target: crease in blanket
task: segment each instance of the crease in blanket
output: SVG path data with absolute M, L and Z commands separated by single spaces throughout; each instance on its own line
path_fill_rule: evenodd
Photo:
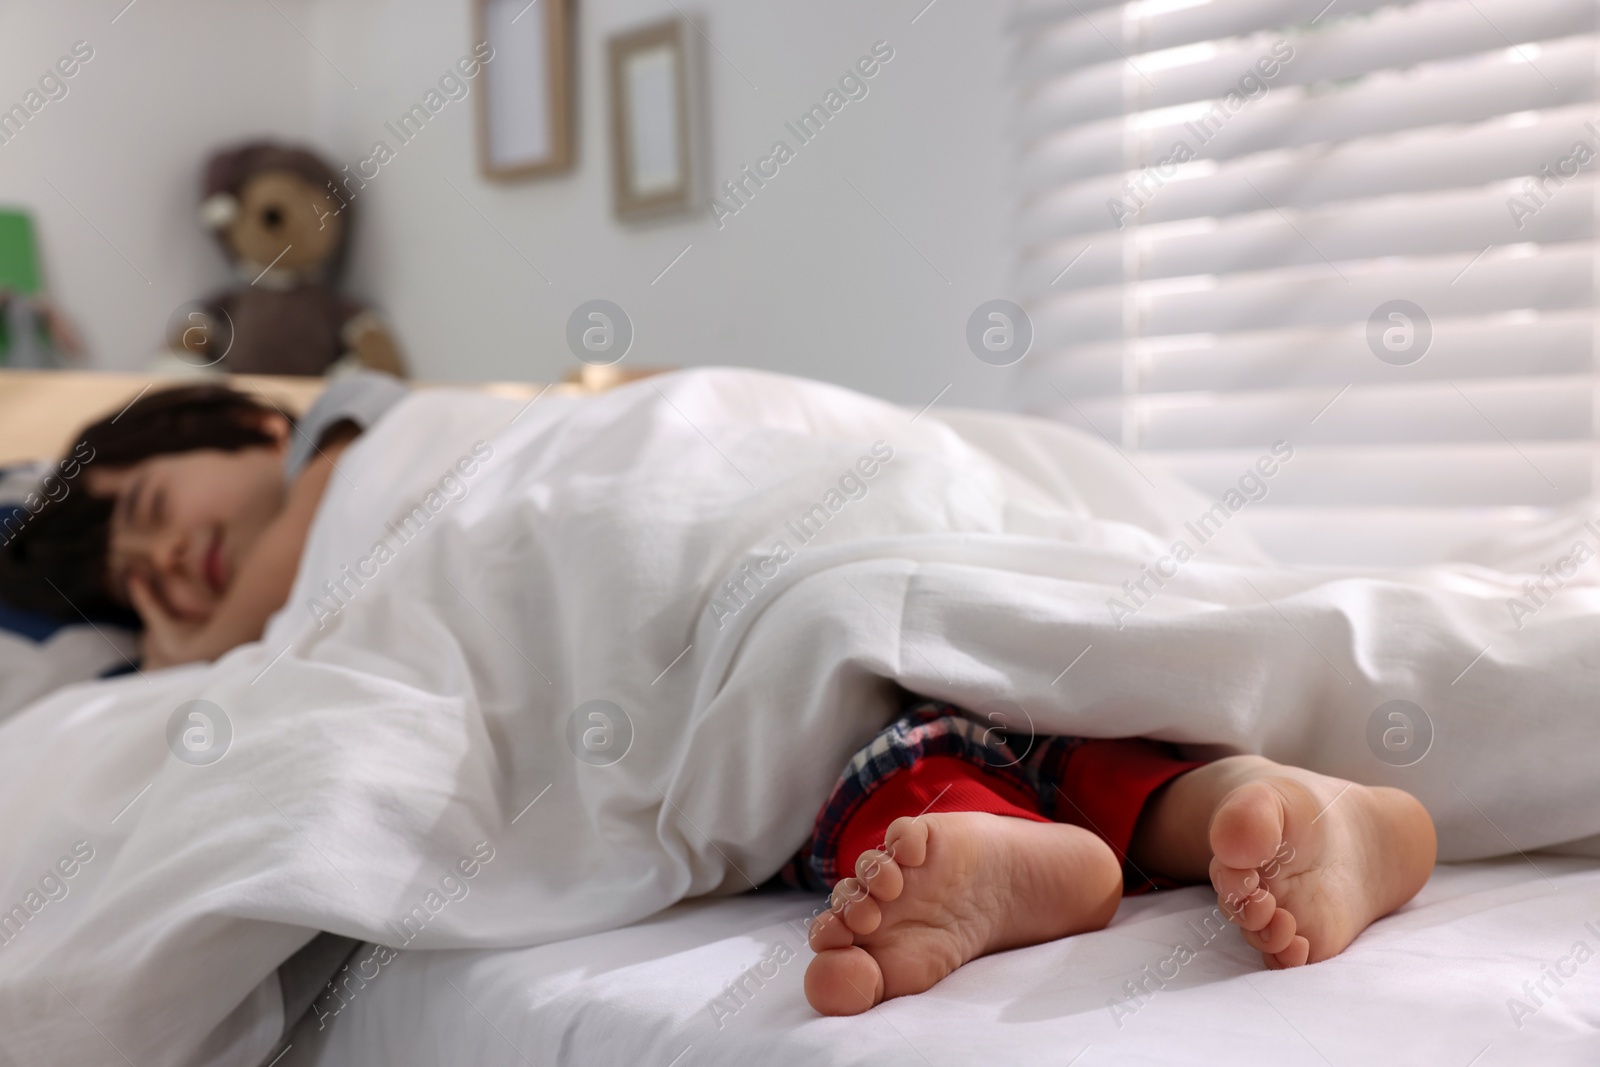
M 282 964 L 277 971 L 283 1008 L 282 1040 L 286 1041 L 292 1031 L 358 950 L 362 943 L 354 939 L 322 932 Z

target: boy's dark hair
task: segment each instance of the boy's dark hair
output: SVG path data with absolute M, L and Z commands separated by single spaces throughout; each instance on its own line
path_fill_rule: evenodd
M 109 583 L 109 538 L 113 499 L 90 494 L 82 482 L 85 467 L 126 468 L 158 455 L 206 449 L 232 452 L 276 443 L 263 425 L 264 418 L 280 412 L 272 405 L 220 384 L 184 385 L 147 393 L 116 414 L 101 419 L 83 430 L 70 453 L 51 472 L 59 492 L 41 493 L 0 527 L 0 597 L 14 608 L 68 621 L 93 620 L 138 627 L 137 614 L 113 595 Z

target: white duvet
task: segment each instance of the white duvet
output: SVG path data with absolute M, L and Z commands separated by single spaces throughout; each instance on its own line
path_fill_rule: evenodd
M 1600 834 L 1594 686 L 1600 675 L 1600 597 L 1576 579 L 1533 599 L 1517 577 L 1466 565 L 1368 577 L 1274 568 L 1228 524 L 1294 455 L 1291 441 L 1241 473 L 1240 493 L 1219 503 L 1143 475 L 1111 448 L 1055 425 L 1006 416 L 908 411 L 831 387 L 750 372 L 703 371 L 647 380 L 593 399 L 548 396 L 530 408 L 476 394 L 415 394 L 348 451 L 319 513 L 292 597 L 261 641 L 204 666 L 62 690 L 0 726 L 0 1018 L 0 1048 L 18 1064 L 257 1064 L 283 1027 L 275 968 L 319 929 L 405 948 L 522 946 L 614 927 L 696 894 L 739 891 L 770 877 L 799 844 L 846 758 L 893 713 L 896 684 L 991 714 L 1018 746 L 1031 729 L 1224 745 L 1418 793 L 1439 823 L 1442 857 L 1466 860 Z M 1570 556 L 1577 525 L 1516 549 L 1530 571 Z M 1373 715 L 1392 699 L 1415 704 L 1405 720 Z

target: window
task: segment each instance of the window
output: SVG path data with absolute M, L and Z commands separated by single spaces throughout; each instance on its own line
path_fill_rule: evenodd
M 1149 0 L 1115 5 L 1089 0 L 1022 0 L 1017 4 L 1020 282 L 1038 339 L 1018 375 L 1033 410 L 1096 428 L 1138 464 L 1171 471 L 1218 498 L 1277 439 L 1295 448 L 1264 501 L 1248 510 L 1250 527 L 1281 558 L 1334 562 L 1413 562 L 1581 497 L 1595 488 L 1596 214 L 1600 152 L 1595 4 L 1576 0 L 1445 0 L 1407 4 L 1352 0 Z

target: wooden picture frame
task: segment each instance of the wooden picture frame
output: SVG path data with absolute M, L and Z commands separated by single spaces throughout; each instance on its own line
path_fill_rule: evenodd
M 511 180 L 545 176 L 570 170 L 574 162 L 574 62 L 570 0 L 474 0 L 474 22 L 477 39 L 493 49 L 491 61 L 485 64 L 478 108 L 479 165 L 483 174 L 490 179 Z
M 697 80 L 689 26 L 683 18 L 672 18 L 613 36 L 608 43 L 608 72 L 614 200 L 617 217 L 627 220 L 691 211 L 697 169 L 695 154 L 696 136 L 692 95 Z

